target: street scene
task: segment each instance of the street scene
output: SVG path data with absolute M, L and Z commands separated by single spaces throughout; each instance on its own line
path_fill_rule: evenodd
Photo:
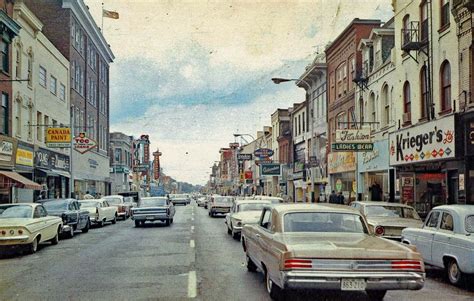
M 474 300 L 474 1 L 470 0 L 288 0 L 282 1 L 0 0 L 0 300 L 372 300 Z

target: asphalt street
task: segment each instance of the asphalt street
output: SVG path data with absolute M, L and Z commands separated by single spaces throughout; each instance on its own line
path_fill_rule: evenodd
M 223 218 L 212 218 L 207 215 L 207 211 L 194 205 L 178 206 L 173 224 L 169 227 L 159 224 L 150 224 L 143 228 L 135 228 L 132 220 L 120 221 L 115 225 L 107 225 L 102 228 L 93 228 L 86 234 L 79 233 L 72 239 L 61 240 L 57 246 L 51 246 L 45 243 L 35 255 L 0 255 L 0 300 L 182 300 L 192 298 L 199 300 L 270 300 L 264 288 L 263 276 L 258 273 L 248 273 L 244 264 L 244 255 L 239 242 L 227 234 Z M 474 300 L 474 290 L 455 288 L 444 279 L 442 271 L 436 270 L 428 270 L 428 278 L 424 288 L 420 291 L 391 291 L 384 300 Z M 348 294 L 312 292 L 294 293 L 294 300 L 367 300 L 364 294 Z

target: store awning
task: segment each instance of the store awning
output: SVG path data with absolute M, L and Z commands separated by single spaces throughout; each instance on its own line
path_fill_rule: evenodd
M 71 176 L 69 172 L 55 169 L 52 169 L 53 172 L 60 176 L 61 176 L 65 177 L 70 178 Z
M 58 174 L 51 170 L 42 168 L 39 168 L 35 169 L 47 175 L 48 176 L 59 176 Z
M 22 188 L 37 190 L 42 190 L 42 186 L 26 178 L 15 172 L 7 171 L 0 171 L 0 175 L 4 176 L 22 185 L 23 186 Z

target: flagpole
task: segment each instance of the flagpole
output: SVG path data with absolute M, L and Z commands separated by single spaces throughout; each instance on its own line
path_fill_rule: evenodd
M 104 24 L 103 20 L 104 22 L 104 2 L 102 2 L 102 10 L 101 14 L 102 18 L 102 26 L 101 24 L 102 30 L 102 35 L 104 35 L 104 27 L 103 22 Z

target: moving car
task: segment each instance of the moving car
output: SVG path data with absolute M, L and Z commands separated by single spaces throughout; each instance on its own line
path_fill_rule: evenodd
M 413 207 L 404 204 L 383 202 L 364 202 L 356 201 L 351 203 L 351 207 L 352 207 L 360 211 L 367 221 L 371 231 L 375 232 L 376 235 L 391 239 L 401 240 L 401 234 L 403 229 L 407 227 L 416 228 L 422 228 L 423 223 Z
M 209 213 L 208 211 L 209 216 L 213 217 L 219 214 L 225 214 L 229 213 L 231 208 L 233 205 L 233 197 L 227 196 L 212 196 L 210 200 L 207 205 L 208 207 Z
M 138 227 L 145 224 L 145 222 L 149 221 L 153 222 L 158 220 L 165 222 L 168 227 L 173 221 L 175 210 L 173 203 L 169 199 L 165 197 L 145 197 L 140 200 L 138 207 L 132 209 L 132 218 L 135 222 L 135 226 Z
M 47 211 L 49 215 L 57 216 L 62 218 L 63 224 L 62 233 L 66 235 L 70 238 L 73 237 L 76 230 L 80 230 L 84 233 L 88 233 L 90 226 L 90 216 L 88 211 L 80 208 L 81 207 L 77 199 L 44 199 L 42 200 L 38 200 L 38 203 L 41 203 Z
M 79 201 L 83 209 L 89 212 L 91 224 L 95 224 L 101 227 L 107 222 L 115 223 L 117 219 L 118 215 L 116 206 L 111 206 L 106 199 L 92 199 L 90 200 L 83 200 Z
M 260 218 L 262 210 L 265 205 L 269 205 L 272 203 L 269 201 L 253 200 L 240 200 L 235 202 L 231 209 L 230 213 L 226 215 L 226 219 L 225 222 L 227 226 L 227 231 L 229 235 L 230 233 L 235 240 L 240 236 L 242 228 L 245 224 L 257 224 Z
M 345 206 L 326 204 L 283 204 L 264 208 L 259 223 L 255 225 L 244 225 L 242 232 L 242 243 L 247 261 L 247 270 L 252 271 L 261 270 L 265 276 L 266 289 L 272 298 L 277 299 L 285 295 L 287 289 L 320 289 L 350 291 L 365 291 L 372 300 L 382 300 L 388 290 L 418 290 L 423 287 L 425 279 L 425 269 L 422 257 L 413 247 L 405 246 L 400 243 L 375 236 L 370 231 L 363 216 L 357 211 Z
M 131 205 L 125 202 L 125 198 L 123 196 L 119 195 L 109 195 L 111 196 L 106 196 L 101 199 L 103 199 L 107 201 L 109 205 L 117 207 L 117 212 L 119 219 L 120 217 L 124 220 L 126 220 L 131 214 Z
M 206 197 L 201 197 L 197 198 L 196 202 L 199 208 L 200 207 L 204 207 L 206 203 Z
M 41 204 L 27 203 L 17 203 L 15 204 L 6 204 L 0 205 L 0 250 L 10 248 L 26 247 L 27 253 L 36 253 L 39 244 L 46 241 L 50 241 L 52 245 L 58 244 L 59 238 L 63 224 L 62 219 L 58 217 L 49 215 L 46 210 Z
M 411 245 L 415 245 L 417 249 L 422 255 L 425 262 L 430 265 L 445 269 L 450 282 L 455 285 L 461 285 L 468 278 L 469 273 L 472 277 L 474 273 L 474 206 L 470 205 L 444 205 L 433 208 L 429 214 L 422 228 L 407 228 L 402 231 L 402 242 Z
M 169 197 L 171 201 L 174 205 L 180 204 L 185 205 L 190 204 L 190 199 L 186 195 L 180 194 L 173 194 L 175 195 L 170 195 Z

